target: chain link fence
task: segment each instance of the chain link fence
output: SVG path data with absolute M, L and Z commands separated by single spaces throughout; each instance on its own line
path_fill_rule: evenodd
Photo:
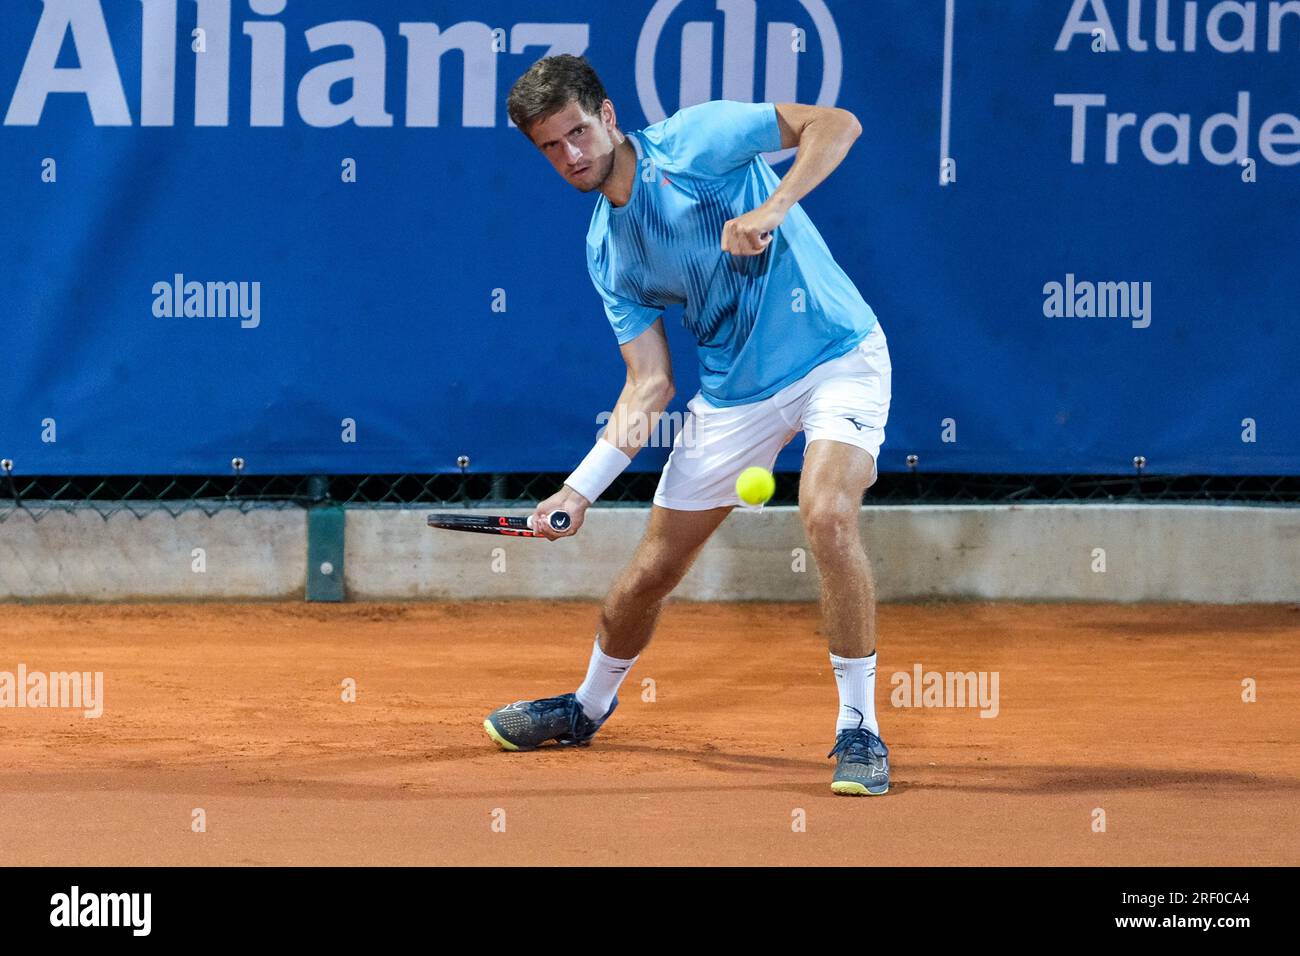
M 106 519 L 124 510 L 140 518 L 163 511 L 173 516 L 197 510 L 210 516 L 231 509 L 308 507 L 332 503 L 359 508 L 410 505 L 527 507 L 549 496 L 560 488 L 566 473 L 434 474 L 384 474 L 328 476 L 281 475 L 175 476 L 29 476 L 0 473 L 0 523 L 20 510 L 37 519 L 54 510 L 91 509 Z M 863 501 L 878 505 L 1075 502 L 1244 503 L 1300 506 L 1300 476 L 1157 476 L 1137 472 L 1129 475 L 1029 475 L 911 472 L 882 474 Z M 648 506 L 658 485 L 659 473 L 624 473 L 604 495 L 598 505 Z M 777 473 L 773 505 L 797 504 L 799 473 Z

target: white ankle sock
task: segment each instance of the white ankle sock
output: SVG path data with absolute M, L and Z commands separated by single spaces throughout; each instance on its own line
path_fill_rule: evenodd
M 856 729 L 859 725 L 875 734 L 879 734 L 874 704 L 876 657 L 874 653 L 866 658 L 841 658 L 831 653 L 830 657 L 839 693 L 840 704 L 836 727 L 836 733 L 846 729 Z
M 603 653 L 597 636 L 585 680 L 575 694 L 588 719 L 597 720 L 605 715 L 628 672 L 640 656 L 625 660 L 611 657 Z

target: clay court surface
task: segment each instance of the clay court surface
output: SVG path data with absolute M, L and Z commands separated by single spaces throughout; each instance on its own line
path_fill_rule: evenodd
M 591 603 L 514 602 L 457 604 L 1 606 L 0 670 L 104 671 L 105 711 L 98 720 L 67 710 L 0 709 L 0 857 L 8 865 L 557 864 L 1107 864 L 1300 864 L 1300 763 L 1295 730 L 1300 704 L 1300 606 L 1241 607 L 955 604 L 882 607 L 878 711 L 892 755 L 894 790 L 882 798 L 836 798 L 828 789 L 836 694 L 814 605 L 672 603 L 654 642 L 625 685 L 620 710 L 591 747 L 506 755 L 481 731 L 482 716 L 499 703 L 572 691 L 584 672 L 597 608 Z M 975 709 L 895 708 L 889 675 L 920 662 L 927 671 L 998 671 L 1000 711 L 988 720 Z M 1257 680 L 1258 702 L 1243 703 L 1241 681 Z M 357 702 L 340 701 L 344 678 L 356 680 Z M 206 811 L 207 833 L 191 832 L 193 809 Z M 1106 833 L 1092 832 L 1094 808 L 1106 811 Z M 655 701 L 643 701 L 643 679 L 654 679 Z M 807 831 L 792 830 L 801 809 Z

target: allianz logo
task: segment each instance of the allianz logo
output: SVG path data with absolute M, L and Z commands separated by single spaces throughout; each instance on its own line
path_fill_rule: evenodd
M 291 29 L 283 19 L 291 0 L 153 0 L 106 6 L 121 20 L 109 23 L 102 0 L 45 0 L 32 31 L 24 63 L 9 98 L 3 121 L 6 126 L 39 126 L 53 97 L 75 96 L 83 102 L 93 125 L 166 127 L 178 124 L 178 100 L 184 98 L 183 121 L 198 127 L 283 127 L 290 112 L 311 127 L 443 127 L 445 86 L 461 100 L 450 124 L 481 129 L 511 124 L 504 110 L 505 91 L 535 58 L 561 53 L 584 54 L 589 46 L 593 24 L 530 22 L 498 27 L 484 22 L 403 22 L 381 25 L 356 18 Z M 818 48 L 822 75 L 812 102 L 834 106 L 839 94 L 844 62 L 838 30 L 824 0 L 763 0 L 761 18 L 759 0 L 657 0 L 645 18 L 635 49 L 636 90 L 647 122 L 654 123 L 668 115 L 655 79 L 669 39 L 679 51 L 674 109 L 717 98 L 751 101 L 809 101 L 813 86 L 801 90 L 801 55 Z M 388 56 L 404 56 L 406 69 L 402 90 L 386 89 Z M 290 77 L 286 64 L 302 58 L 288 55 L 303 46 L 311 53 L 309 69 Z M 26 30 L 23 16 L 10 12 L 8 29 Z M 714 30 L 721 30 L 722 57 L 714 64 Z M 119 64 L 140 62 L 139 76 L 125 74 Z M 178 77 L 193 75 L 193 90 L 178 90 Z M 445 76 L 447 69 L 460 70 L 459 84 Z
M 636 51 L 636 79 L 638 95 L 647 120 L 652 124 L 668 116 L 655 79 L 666 34 L 675 26 L 680 43 L 678 109 L 717 98 L 748 102 L 787 102 L 799 100 L 800 57 L 811 49 L 814 42 L 821 46 L 822 76 L 815 100 L 818 105 L 833 106 L 838 98 L 842 78 L 843 58 L 838 28 L 824 0 L 787 0 L 784 10 L 796 16 L 768 19 L 763 23 L 764 83 L 761 98 L 755 99 L 760 27 L 758 0 L 657 0 L 642 28 Z M 691 14 L 706 14 L 712 11 L 721 16 L 722 37 L 721 86 L 715 87 L 714 55 L 716 19 L 686 19 Z M 764 3 L 764 13 L 772 13 L 779 5 Z

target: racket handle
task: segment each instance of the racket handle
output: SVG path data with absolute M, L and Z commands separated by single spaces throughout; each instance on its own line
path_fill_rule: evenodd
M 561 532 L 565 531 L 571 526 L 571 517 L 567 511 L 556 511 L 550 513 L 547 517 L 547 521 L 552 531 Z M 533 516 L 530 515 L 528 521 L 529 528 L 535 530 L 533 522 Z

